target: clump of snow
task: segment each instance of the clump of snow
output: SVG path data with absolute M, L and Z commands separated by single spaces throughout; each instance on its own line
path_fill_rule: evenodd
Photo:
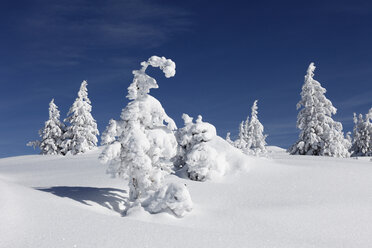
M 182 217 L 186 215 L 186 213 L 192 211 L 193 205 L 189 192 L 184 184 L 180 183 L 173 183 L 175 182 L 166 184 L 157 191 L 148 199 L 142 204 L 145 208 L 145 209 L 151 213 L 157 213 L 169 211 L 178 217 Z

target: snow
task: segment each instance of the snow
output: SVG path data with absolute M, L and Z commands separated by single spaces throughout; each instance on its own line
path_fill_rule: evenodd
M 127 183 L 121 179 L 112 178 L 105 173 L 107 167 L 97 162 L 102 147 L 77 156 L 32 155 L 0 159 L 0 247 L 42 247 L 185 247 L 329 247 L 368 248 L 372 242 L 372 192 L 372 162 L 367 158 L 342 158 L 288 155 L 284 150 L 276 147 L 267 147 L 268 158 L 248 157 L 219 137 L 215 137 L 209 142 L 227 162 L 229 167 L 224 176 L 217 180 L 198 182 L 172 175 L 165 177 L 168 183 L 177 182 L 187 186 L 193 201 L 193 210 L 182 219 L 166 213 L 152 214 L 140 208 L 132 208 L 130 213 L 123 216 L 122 212 L 128 199 L 128 190 Z

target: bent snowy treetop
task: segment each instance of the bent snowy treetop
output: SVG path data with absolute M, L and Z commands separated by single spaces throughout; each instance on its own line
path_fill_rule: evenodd
M 158 85 L 155 79 L 147 75 L 145 72 L 148 66 L 150 65 L 154 67 L 159 67 L 164 73 L 167 78 L 173 77 L 176 73 L 175 69 L 176 65 L 171 59 L 166 59 L 165 57 L 152 56 L 148 60 L 141 63 L 142 69 L 133 71 L 134 77 L 133 81 L 128 88 L 128 93 L 127 98 L 131 100 L 137 99 L 139 97 L 143 97 L 149 93 L 150 89 L 154 88 L 158 88 Z

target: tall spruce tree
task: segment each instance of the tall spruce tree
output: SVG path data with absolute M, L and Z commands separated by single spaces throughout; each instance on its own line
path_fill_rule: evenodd
M 44 127 L 39 130 L 39 134 L 42 140 L 30 142 L 26 145 L 36 147 L 36 146 L 40 148 L 41 154 L 47 154 L 54 155 L 61 154 L 61 148 L 62 138 L 65 126 L 60 120 L 60 113 L 57 106 L 54 102 L 53 98 L 49 104 L 49 119 L 45 123 Z
M 342 124 L 333 120 L 332 115 L 336 114 L 336 109 L 329 100 L 325 97 L 326 89 L 322 87 L 320 83 L 313 79 L 315 67 L 313 62 L 311 63 L 308 68 L 304 84 L 302 87 L 301 98 L 297 105 L 297 109 L 301 109 L 297 118 L 297 127 L 301 130 L 298 141 L 289 149 L 289 154 L 308 155 L 330 156 L 339 157 L 348 157 L 349 155 L 347 142 L 342 131 Z
M 74 155 L 76 154 L 83 153 L 96 147 L 98 141 L 97 136 L 99 133 L 96 122 L 91 113 L 92 109 L 91 102 L 88 97 L 87 83 L 88 82 L 84 80 L 81 84 L 78 96 L 68 112 L 68 116 L 64 121 L 69 123 L 63 136 L 64 140 L 62 144 L 62 152 L 65 154 L 70 153 Z

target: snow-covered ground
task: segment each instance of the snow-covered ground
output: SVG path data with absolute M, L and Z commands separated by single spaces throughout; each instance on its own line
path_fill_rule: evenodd
M 119 179 L 112 179 L 105 172 L 107 167 L 98 162 L 99 149 L 83 155 L 71 156 L 24 156 L 0 159 L 0 248 L 35 247 L 169 247 L 281 247 L 286 248 L 293 247 L 362 248 L 372 247 L 372 162 L 367 158 L 354 159 L 302 156 L 290 156 L 278 147 L 269 147 L 269 158 L 254 158 L 242 155 L 235 151 L 226 154 L 226 158 L 233 168 L 222 178 L 214 181 L 198 182 L 171 176 L 167 180 L 178 180 L 186 183 L 194 204 L 194 210 L 183 218 L 178 218 L 165 213 L 152 215 L 144 211 L 132 212 L 124 217 L 121 213 L 127 200 L 127 183 Z

